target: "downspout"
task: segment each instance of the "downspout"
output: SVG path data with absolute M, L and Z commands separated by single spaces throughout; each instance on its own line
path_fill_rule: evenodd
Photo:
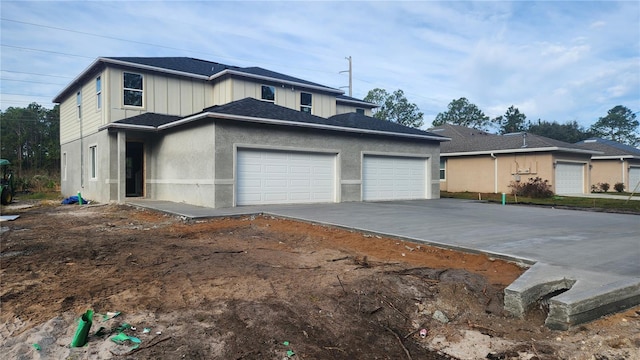
M 494 193 L 498 193 L 498 175 L 497 158 L 494 154 L 493 151 L 490 155 L 494 161 Z
M 624 184 L 625 184 L 625 163 L 624 158 L 620 158 L 622 170 L 621 182 Z

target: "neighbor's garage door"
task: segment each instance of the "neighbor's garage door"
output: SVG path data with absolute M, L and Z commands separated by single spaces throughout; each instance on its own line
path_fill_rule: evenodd
M 331 154 L 239 149 L 237 155 L 237 205 L 278 204 L 300 203 L 335 202 L 335 155 Z
M 640 181 L 640 167 L 631 167 L 629 170 L 629 183 L 626 187 L 626 191 L 627 191 L 631 192 L 635 190 L 636 191 L 640 190 L 640 185 L 638 185 Z M 635 187 L 638 186 L 637 188 Z
M 363 163 L 363 200 L 389 200 L 412 199 L 422 199 L 426 198 L 426 159 L 401 157 L 379 156 L 369 156 L 364 156 Z
M 559 162 L 556 164 L 555 179 L 555 194 L 580 194 L 584 193 L 584 164 L 574 163 L 563 163 Z

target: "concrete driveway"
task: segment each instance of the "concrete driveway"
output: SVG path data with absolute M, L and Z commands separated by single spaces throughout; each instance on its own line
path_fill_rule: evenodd
M 460 248 L 470 251 L 483 252 L 533 265 L 526 273 L 505 291 L 505 310 L 521 317 L 531 304 L 551 294 L 555 296 L 550 301 L 550 310 L 547 325 L 554 328 L 564 328 L 640 303 L 640 216 L 512 205 L 500 205 L 474 201 L 451 199 L 426 200 L 383 202 L 361 202 L 329 204 L 281 205 L 216 209 L 192 207 L 188 205 L 140 200 L 131 203 L 191 217 L 227 216 L 237 214 L 264 213 L 312 222 L 332 225 L 418 241 L 450 248 Z M 182 208 L 171 210 L 172 204 Z

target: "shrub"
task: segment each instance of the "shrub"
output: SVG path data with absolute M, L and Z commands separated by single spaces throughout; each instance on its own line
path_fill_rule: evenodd
M 513 194 L 520 196 L 535 198 L 546 198 L 554 196 L 551 190 L 551 186 L 548 184 L 548 180 L 545 180 L 539 177 L 529 178 L 528 182 L 524 183 L 512 182 L 510 185 Z
M 615 184 L 614 183 L 614 187 L 615 191 L 619 192 L 623 192 L 625 188 L 624 183 L 620 182 L 619 182 Z
M 598 184 L 600 188 L 603 191 L 601 192 L 606 192 L 610 189 L 610 185 L 607 183 L 600 183 Z

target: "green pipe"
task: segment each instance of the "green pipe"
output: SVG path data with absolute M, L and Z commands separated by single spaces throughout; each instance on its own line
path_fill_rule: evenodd
M 71 347 L 80 347 L 84 346 L 87 342 L 88 334 L 90 330 L 92 323 L 93 314 L 93 310 L 87 310 L 86 314 L 83 314 L 79 321 L 78 327 L 71 343 Z
M 78 204 L 81 205 L 83 204 L 83 200 L 81 194 L 81 192 L 79 192 L 77 193 L 78 199 Z
M 506 203 L 506 193 L 502 193 L 502 205 L 505 205 Z

